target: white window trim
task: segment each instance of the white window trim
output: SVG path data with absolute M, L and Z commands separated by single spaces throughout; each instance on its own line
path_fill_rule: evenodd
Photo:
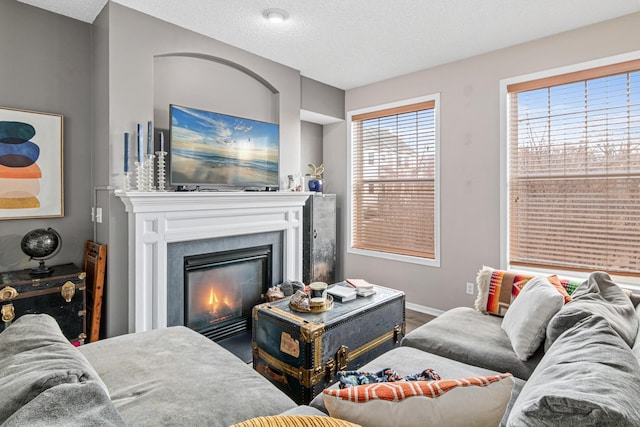
M 440 145 L 440 93 L 428 95 L 356 110 L 347 112 L 348 146 L 348 224 L 347 228 L 348 236 L 348 244 L 347 253 L 429 266 L 440 267 Z M 429 259 L 383 252 L 353 248 L 352 233 L 353 194 L 352 155 L 353 142 L 352 117 L 356 115 L 419 103 L 429 101 L 434 101 L 435 141 L 435 173 L 434 177 L 435 193 L 435 208 L 434 241 L 435 259 Z
M 550 77 L 554 76 L 633 60 L 640 59 L 640 50 L 627 53 L 543 71 L 504 79 L 500 80 L 499 94 L 500 98 L 500 268 L 537 274 L 557 274 L 563 277 L 585 280 L 589 274 L 584 272 L 541 269 L 518 266 L 514 268 L 508 264 L 508 238 L 509 234 L 508 189 L 508 107 L 508 95 L 507 86 L 513 84 Z M 616 276 L 612 274 L 612 279 L 626 288 L 640 292 L 640 277 L 622 276 Z

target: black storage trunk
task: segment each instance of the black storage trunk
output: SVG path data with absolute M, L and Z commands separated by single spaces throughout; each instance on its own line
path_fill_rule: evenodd
M 45 313 L 50 315 L 56 319 L 65 337 L 77 345 L 83 344 L 86 337 L 86 310 L 85 274 L 73 264 L 66 264 L 53 267 L 53 272 L 48 276 L 32 276 L 29 269 L 0 273 L 0 305 L 3 319 L 0 323 L 0 332 L 10 325 L 14 320 L 23 315 Z
M 381 354 L 399 345 L 405 331 L 405 296 L 403 292 L 383 287 L 376 287 L 376 294 L 343 303 L 335 302 L 332 309 L 319 313 L 303 313 L 292 310 L 289 306 L 289 298 L 256 306 L 253 310 L 252 333 L 253 368 L 286 393 L 299 404 L 307 404 L 324 389 L 336 381 L 335 372 L 342 370 L 355 370 Z

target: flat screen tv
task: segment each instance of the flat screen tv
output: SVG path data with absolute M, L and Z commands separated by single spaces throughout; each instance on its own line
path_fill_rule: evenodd
M 277 189 L 279 184 L 279 125 L 240 117 L 171 104 L 170 109 L 169 172 L 170 184 L 181 189 L 240 190 L 270 190 Z

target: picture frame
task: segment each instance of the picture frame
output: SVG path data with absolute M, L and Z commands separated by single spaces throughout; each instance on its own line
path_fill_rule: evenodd
M 59 114 L 0 107 L 0 220 L 64 217 L 63 143 L 63 116 Z

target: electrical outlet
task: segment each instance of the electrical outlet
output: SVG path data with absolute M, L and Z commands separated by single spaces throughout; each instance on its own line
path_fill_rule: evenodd
M 466 293 L 470 295 L 473 295 L 474 293 L 474 284 L 470 282 L 467 282 L 466 285 Z
M 102 208 L 98 208 L 100 207 L 96 208 L 96 222 L 98 223 L 102 223 L 102 218 L 103 220 L 102 213 Z

